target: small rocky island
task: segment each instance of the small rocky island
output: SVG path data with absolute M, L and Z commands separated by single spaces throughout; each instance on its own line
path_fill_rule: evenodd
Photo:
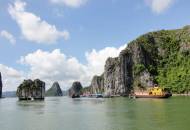
M 80 82 L 76 81 L 77 82 L 73 82 L 72 86 L 68 91 L 69 96 L 73 98 L 79 98 L 82 93 L 82 88 L 83 88 Z
M 24 80 L 23 83 L 21 83 L 17 89 L 17 92 L 16 93 L 20 101 L 21 100 L 44 100 L 45 94 L 45 82 L 42 81 L 38 79 L 36 79 L 33 81 L 29 79 L 30 80 Z
M 0 98 L 2 98 L 2 85 L 3 87 L 2 82 L 1 71 L 0 73 Z
M 62 91 L 58 82 L 54 82 L 51 88 L 47 90 L 46 95 L 47 96 L 63 96 L 63 95 Z

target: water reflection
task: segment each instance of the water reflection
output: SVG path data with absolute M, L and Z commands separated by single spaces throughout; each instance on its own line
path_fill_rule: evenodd
M 25 111 L 31 111 L 36 113 L 37 114 L 44 114 L 45 102 L 43 101 L 16 101 L 16 105 L 18 110 Z
M 77 99 L 72 99 L 72 103 L 75 104 L 82 104 L 80 103 L 84 104 L 88 104 L 89 103 L 93 105 L 100 104 L 104 102 L 105 100 L 106 99 L 98 98 L 75 98 Z
M 131 130 L 133 126 L 134 125 L 131 125 L 133 121 L 135 115 L 133 105 L 133 100 L 129 100 L 128 98 L 115 98 L 113 99 L 109 99 L 106 101 L 106 105 L 105 107 L 106 113 L 105 111 L 106 116 L 104 117 L 106 117 L 105 121 L 107 125 L 107 130 Z
M 134 103 L 135 107 L 135 116 L 134 120 L 136 121 L 131 125 L 136 126 L 136 128 L 142 127 L 143 129 L 141 130 L 152 129 L 157 129 L 159 130 L 161 126 L 164 127 L 166 125 L 167 121 L 167 114 L 165 110 L 165 101 L 167 100 L 159 99 L 139 99 Z
M 106 124 L 110 124 L 107 126 L 110 126 L 109 129 L 119 129 L 123 130 L 128 129 L 130 130 L 137 129 L 141 128 L 141 130 L 148 130 L 155 129 L 159 130 L 161 126 L 166 127 L 168 118 L 168 115 L 165 110 L 166 103 L 165 101 L 167 100 L 151 99 L 140 99 L 130 100 L 126 98 L 119 98 L 117 99 L 111 99 L 106 101 L 106 107 L 105 105 L 106 114 L 106 118 L 105 120 Z

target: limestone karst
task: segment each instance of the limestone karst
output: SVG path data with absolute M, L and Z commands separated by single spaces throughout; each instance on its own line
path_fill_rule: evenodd
M 54 82 L 50 89 L 47 90 L 46 95 L 47 96 L 63 96 L 63 95 L 62 91 L 58 82 Z
M 68 91 L 69 96 L 73 98 L 77 98 L 80 97 L 81 93 L 82 95 L 82 88 L 83 88 L 80 82 L 76 81 L 75 83 L 74 81 L 71 87 Z
M 190 26 L 186 26 L 182 29 L 170 30 L 164 30 L 153 32 L 148 33 L 141 36 L 129 43 L 125 49 L 121 51 L 118 57 L 112 58 L 108 58 L 105 64 L 103 75 L 93 78 L 89 89 L 92 93 L 96 93 L 100 91 L 100 89 L 105 91 L 101 92 L 105 94 L 116 95 L 127 95 L 131 93 L 131 91 L 137 91 L 140 89 L 146 89 L 153 86 L 155 84 L 157 84 L 172 91 L 176 93 L 181 93 L 188 92 L 190 89 L 189 85 L 190 83 Z
M 45 82 L 42 81 L 38 79 L 36 79 L 33 81 L 29 79 L 28 80 L 24 80 L 19 86 L 17 89 L 17 93 L 16 93 L 20 101 L 21 100 L 32 100 L 30 99 L 39 100 L 43 100 L 45 97 Z

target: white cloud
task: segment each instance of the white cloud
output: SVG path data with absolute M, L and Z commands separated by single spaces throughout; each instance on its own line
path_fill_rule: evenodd
M 94 49 L 90 52 L 86 52 L 85 57 L 86 55 L 87 64 L 88 62 L 87 67 L 89 71 L 89 73 L 91 72 L 92 74 L 90 75 L 96 75 L 94 74 L 101 75 L 103 73 L 104 69 L 105 61 L 106 61 L 108 57 L 117 57 L 122 50 L 127 46 L 125 45 L 122 46 L 118 48 L 112 47 L 107 47 L 103 49 L 98 51 Z
M 64 86 L 66 87 L 70 87 L 71 83 L 75 80 L 85 80 L 86 73 L 85 70 L 85 66 L 80 63 L 79 62 L 76 58 L 72 57 L 68 57 L 64 54 L 58 49 L 56 49 L 51 52 L 41 51 L 43 50 L 38 50 L 25 56 L 21 58 L 20 62 L 23 64 L 29 65 L 30 69 L 30 71 L 27 76 L 33 79 L 35 78 L 39 78 L 47 82 L 48 81 L 52 82 L 55 81 L 60 81 L 64 82 Z
M 89 85 L 93 76 L 95 75 L 99 75 L 103 73 L 105 62 L 108 57 L 115 57 L 119 55 L 120 51 L 126 47 L 126 45 L 119 48 L 109 47 L 105 48 L 101 50 L 97 51 L 94 49 L 90 52 L 86 52 L 86 55 L 85 53 L 87 63 L 86 64 L 78 62 L 77 58 L 73 57 L 69 57 L 67 56 L 58 49 L 53 50 L 52 52 L 42 51 L 43 50 L 38 50 L 25 56 L 21 57 L 20 62 L 21 63 L 29 66 L 30 70 L 28 74 L 28 77 L 33 79 L 35 78 L 39 78 L 45 81 L 47 84 L 47 87 L 49 87 L 48 85 L 51 85 L 53 81 L 59 81 L 59 82 L 64 90 L 70 87 L 73 81 L 81 81 L 84 86 Z
M 50 52 L 48 51 L 36 50 L 38 51 L 33 52 L 21 57 L 19 60 L 20 64 L 25 66 L 28 67 L 25 72 L 19 71 L 13 68 L 0 64 L 0 72 L 2 72 L 3 82 L 4 86 L 3 90 L 5 91 L 9 90 L 16 90 L 16 89 L 21 82 L 25 79 L 34 79 L 38 78 L 46 82 L 46 89 L 47 89 L 51 86 L 54 81 L 58 81 L 63 89 L 67 89 L 71 86 L 73 81 L 81 81 L 84 87 L 85 86 L 89 85 L 94 75 L 99 75 L 103 73 L 104 69 L 105 62 L 108 57 L 117 57 L 121 51 L 127 46 L 125 45 L 118 48 L 111 47 L 107 47 L 98 51 L 94 49 L 92 51 L 88 52 L 85 53 L 86 63 L 81 63 L 77 58 L 73 57 L 67 56 L 62 52 L 61 53 L 60 49 L 56 49 Z
M 172 4 L 174 1 L 175 0 L 145 0 L 150 7 L 151 7 L 152 11 L 158 14 L 162 13 L 163 12 L 169 8 Z
M 31 72 L 29 75 L 33 78 L 37 78 L 38 76 L 41 78 L 48 79 L 55 78 L 59 80 L 59 79 L 63 79 L 63 78 L 67 80 L 69 78 L 77 79 L 79 76 L 79 74 L 83 72 L 82 70 L 84 69 L 82 65 L 80 64 L 76 58 L 72 57 L 68 57 L 62 53 L 61 53 L 59 49 L 56 49 L 51 52 L 41 51 L 43 50 L 38 50 L 25 56 L 20 59 L 21 63 L 26 64 L 31 66 L 30 70 Z
M 12 90 L 16 90 L 16 89 L 23 79 L 23 74 L 22 72 L 15 69 L 2 64 L 0 64 L 0 71 L 2 76 L 3 86 L 3 91 L 7 91 L 8 89 L 8 91 Z
M 7 31 L 6 30 L 2 30 L 0 33 L 0 36 L 8 40 L 10 43 L 15 44 L 16 42 L 16 41 L 13 35 Z
M 27 40 L 39 43 L 49 44 L 54 43 L 60 38 L 64 38 L 65 40 L 69 39 L 69 33 L 67 30 L 63 31 L 58 31 L 55 25 L 51 25 L 45 21 L 43 20 L 38 16 L 30 12 L 28 12 L 25 10 L 26 4 L 25 2 L 19 1 L 18 0 L 13 4 L 15 5 L 9 5 L 8 11 L 12 18 L 16 21 L 20 28 L 22 32 L 22 34 Z
M 52 3 L 57 4 L 62 4 L 69 7 L 74 7 L 75 8 L 80 7 L 80 6 L 85 4 L 87 1 L 88 0 L 50 0 Z

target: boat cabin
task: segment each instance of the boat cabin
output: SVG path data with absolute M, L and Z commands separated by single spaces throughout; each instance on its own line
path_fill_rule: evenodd
M 162 88 L 156 87 L 152 87 L 154 88 L 150 88 L 148 92 L 149 94 L 150 95 L 164 95 L 164 90 Z

